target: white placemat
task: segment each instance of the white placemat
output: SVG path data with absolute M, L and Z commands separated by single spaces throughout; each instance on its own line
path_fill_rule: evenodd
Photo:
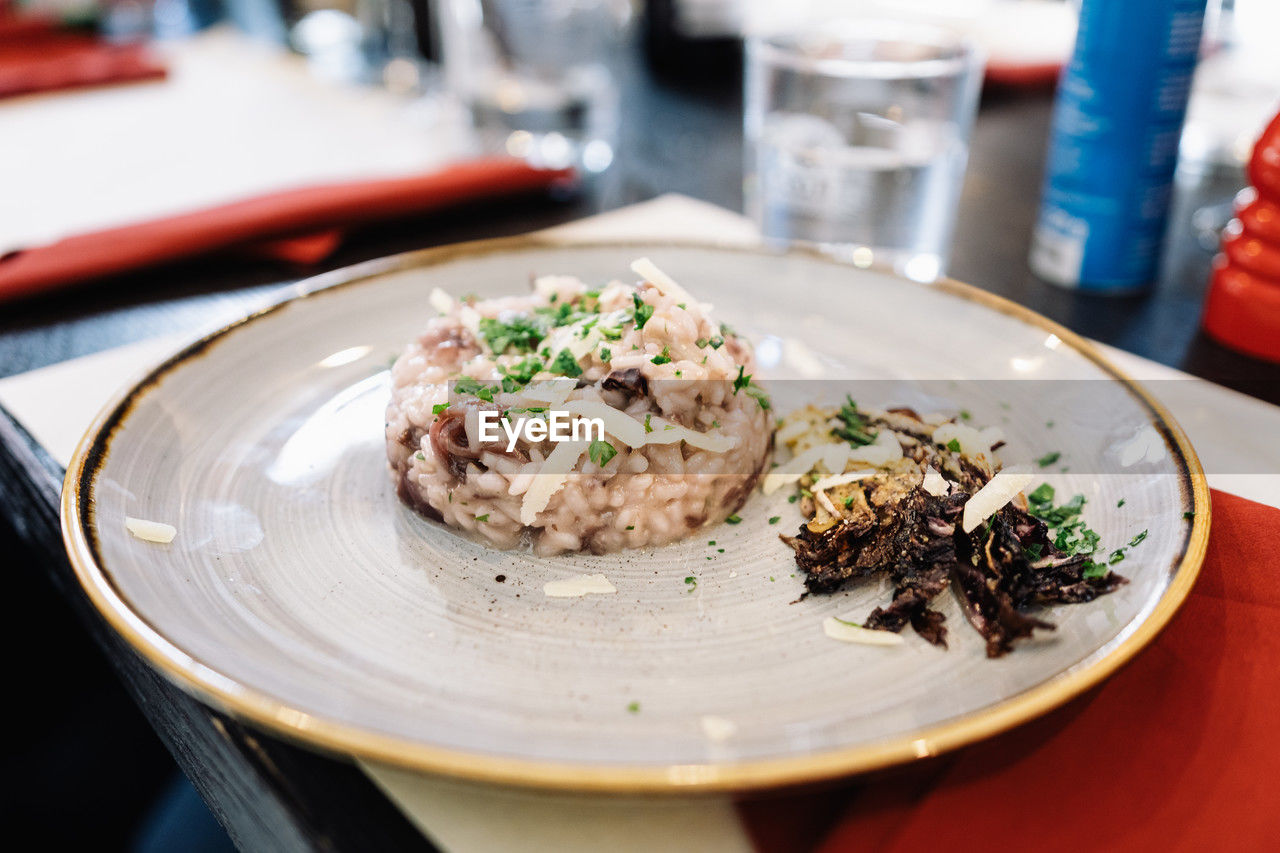
M 28 96 L 0 102 L 0 252 L 50 243 L 62 237 L 177 214 L 269 192 L 329 182 L 399 176 L 422 172 L 463 155 L 470 143 L 464 126 L 417 103 L 375 87 L 360 87 L 321 80 L 308 70 L 305 60 L 277 46 L 253 41 L 227 27 L 217 27 L 186 40 L 159 44 L 170 70 L 166 80 Z
M 608 850 L 616 852 L 680 848 L 710 851 L 746 851 L 752 848 L 729 797 L 720 796 L 680 799 L 609 798 L 510 790 L 425 776 L 361 761 L 360 766 L 417 827 L 444 849 L 464 853 L 499 850 L 540 851 Z M 1205 463 L 1210 485 L 1280 508 L 1280 474 L 1280 453 L 1280 408 L 1110 347 L 1106 352 L 1133 377 L 1144 380 L 1186 430 Z M 187 334 L 152 339 L 0 380 L 0 401 L 59 462 L 66 465 L 82 432 L 115 391 L 195 335 Z M 553 229 L 562 236 L 589 237 L 706 239 L 724 242 L 753 242 L 757 235 L 752 225 L 738 214 L 674 194 Z

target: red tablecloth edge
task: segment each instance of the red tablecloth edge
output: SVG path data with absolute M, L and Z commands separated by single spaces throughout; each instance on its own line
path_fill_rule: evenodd
M 358 225 L 436 210 L 461 202 L 536 192 L 572 180 L 572 171 L 535 169 L 519 159 L 499 158 L 461 162 L 427 174 L 398 178 L 329 184 L 269 194 L 177 216 L 70 237 L 48 245 L 17 251 L 0 258 L 0 301 L 31 296 L 65 286 L 177 260 L 230 249 L 246 250 L 307 264 L 322 259 L 336 247 L 344 230 Z
M 952 754 L 854 780 L 834 788 L 741 802 L 738 810 L 758 850 L 770 853 L 818 849 L 830 853 L 853 851 L 972 850 L 1026 845 L 1040 851 L 1274 849 L 1280 826 L 1280 736 L 1275 723 L 1280 694 L 1280 510 L 1214 490 L 1214 518 L 1207 557 L 1195 587 L 1165 631 L 1108 681 L 1046 716 Z

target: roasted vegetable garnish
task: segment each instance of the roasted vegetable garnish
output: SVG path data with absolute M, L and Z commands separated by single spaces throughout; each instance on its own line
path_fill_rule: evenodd
M 952 418 L 926 421 L 909 408 L 878 412 L 860 410 L 851 399 L 824 420 L 815 409 L 798 413 L 798 426 L 778 433 L 793 449 L 826 460 L 798 482 L 802 510 L 810 517 L 795 536 L 781 537 L 793 547 L 809 593 L 830 593 L 857 579 L 885 575 L 894 583 L 893 601 L 872 611 L 862 624 L 867 628 L 899 632 L 908 624 L 930 643 L 946 646 L 945 616 L 933 606 L 937 596 L 951 586 L 970 624 L 985 638 L 987 656 L 998 657 L 1010 651 L 1017 640 L 1054 625 L 1027 612 L 1038 605 L 1085 602 L 1126 583 L 1103 562 L 1093 561 L 1100 539 L 1080 518 L 1086 499 L 1079 495 L 1056 505 L 1054 489 L 1044 484 L 1030 493 L 1027 502 L 994 484 L 982 496 L 1003 492 L 995 501 L 981 499 L 965 510 L 969 500 L 995 478 L 1002 484 L 1027 474 L 1001 473 L 993 451 L 1004 441 L 998 430 L 979 431 Z M 825 452 L 833 439 L 849 443 L 844 456 Z M 848 459 L 842 471 L 830 470 L 831 459 Z M 1113 550 L 1111 558 L 1123 559 L 1126 548 Z

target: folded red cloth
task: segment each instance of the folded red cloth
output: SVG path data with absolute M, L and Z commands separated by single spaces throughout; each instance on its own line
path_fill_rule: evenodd
M 981 744 L 899 771 L 859 780 L 843 789 L 839 809 L 814 814 L 811 797 L 799 794 L 769 803 L 743 803 L 740 812 L 762 851 L 817 849 L 832 853 L 847 851 L 965 850 L 1025 846 L 1044 851 L 1270 850 L 1280 845 L 1280 731 L 1275 724 L 1280 701 L 1280 510 L 1214 491 L 1210 546 L 1199 580 L 1173 621 L 1148 648 L 1101 686 L 1047 716 Z M 830 791 L 816 801 L 831 802 Z
M 73 283 L 227 249 L 246 249 L 303 262 L 316 262 L 335 248 L 345 227 L 443 208 L 460 202 L 539 191 L 570 179 L 573 172 L 536 169 L 519 160 L 503 158 L 465 162 L 419 176 L 315 186 L 262 196 L 178 216 L 70 237 L 49 245 L 12 252 L 0 258 L 0 301 L 33 295 Z
M 88 34 L 63 30 L 54 18 L 20 15 L 0 9 L 0 98 L 45 91 L 162 78 L 166 75 L 166 68 L 143 44 L 108 44 Z

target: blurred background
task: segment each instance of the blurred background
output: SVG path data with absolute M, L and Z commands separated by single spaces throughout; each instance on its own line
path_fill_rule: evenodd
M 1185 92 L 1150 79 L 1146 99 L 1168 98 L 1175 120 L 1166 133 L 1168 180 L 1154 177 L 1139 271 L 1089 279 L 1086 246 L 1071 243 L 1081 214 L 1051 208 L 1053 174 L 1041 194 L 1047 152 L 1078 129 L 1054 95 L 1086 20 L 1095 39 L 1115 17 L 1081 18 L 1081 4 L 1061 0 L 847 0 L 843 2 L 683 0 L 0 0 L 0 376 L 22 372 L 51 360 L 28 341 L 55 322 L 67 339 L 60 358 L 99 350 L 128 323 L 128 340 L 219 317 L 219 293 L 264 290 L 317 271 L 431 244 L 531 230 L 677 191 L 749 215 L 771 243 L 814 245 L 857 264 L 886 264 L 925 282 L 944 273 L 1009 296 L 1088 335 L 1238 387 L 1250 388 L 1249 361 L 1231 361 L 1200 333 L 1201 309 L 1223 235 L 1230 237 L 1255 142 L 1280 105 L 1280 4 L 1272 0 L 1210 0 L 1192 4 Z M 4 627 L 24 702 L 5 706 L 9 731 L 23 733 L 5 752 L 4 821 L 36 830 L 48 844 L 143 850 L 227 849 L 228 843 L 17 534 L 5 530 L 28 613 Z M 109 236 L 86 250 L 80 238 L 255 199 L 274 199 L 265 218 L 292 224 L 272 230 L 240 211 L 225 225 L 176 228 L 211 235 L 198 251 L 172 247 L 121 257 L 140 241 Z M 516 160 L 533 173 L 500 209 L 467 200 L 509 191 L 490 169 L 451 187 L 461 205 L 439 212 L 440 183 L 417 178 L 478 157 Z M 1121 29 L 1107 42 L 1117 79 L 1141 38 Z M 1077 298 L 1081 291 L 1151 294 L 1112 303 Z M 874 19 L 876 26 L 812 29 L 832 17 Z M 328 188 L 321 200 L 279 195 L 310 186 Z

